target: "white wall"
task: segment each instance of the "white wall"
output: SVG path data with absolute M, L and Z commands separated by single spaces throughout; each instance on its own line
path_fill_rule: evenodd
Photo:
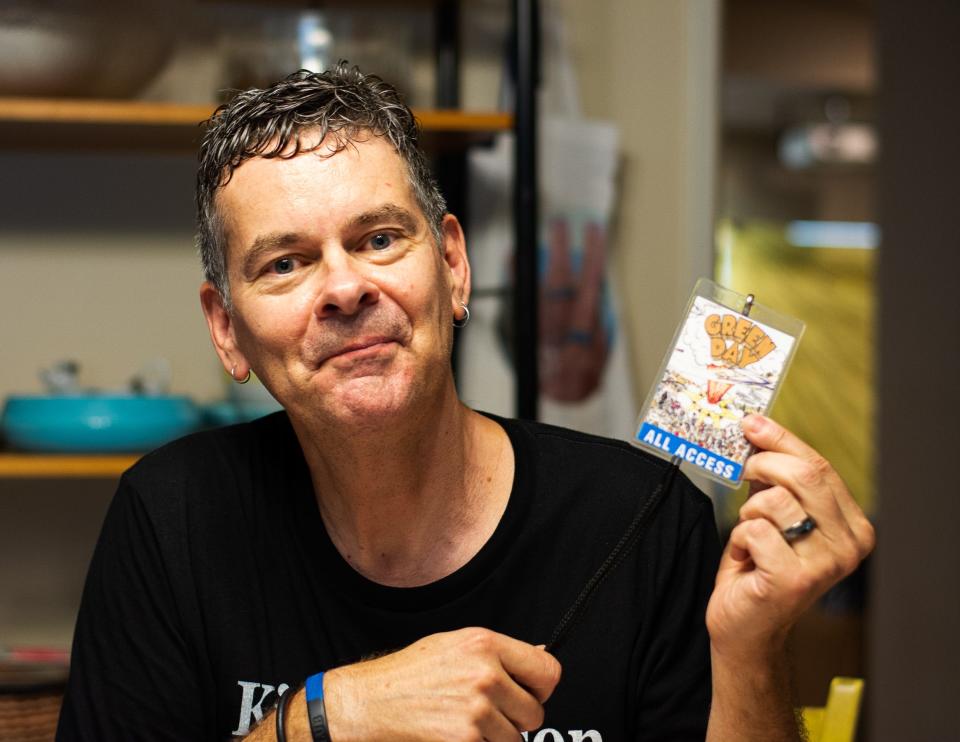
M 207 398 L 222 393 L 219 365 L 212 353 L 196 295 L 201 276 L 192 238 L 194 158 L 190 156 L 53 153 L 1 153 L 0 164 L 3 180 L 0 214 L 0 394 L 40 392 L 37 370 L 65 357 L 80 361 L 84 383 L 108 389 L 122 387 L 144 362 L 160 356 L 171 360 L 174 390 Z
M 571 44 L 579 74 L 585 115 L 612 120 L 619 126 L 623 155 L 619 209 L 615 228 L 613 258 L 631 347 L 637 396 L 642 400 L 665 353 L 683 307 L 697 277 L 712 274 L 713 202 L 718 119 L 717 114 L 718 53 L 720 0 L 596 0 L 590 3 L 562 0 L 570 25 Z

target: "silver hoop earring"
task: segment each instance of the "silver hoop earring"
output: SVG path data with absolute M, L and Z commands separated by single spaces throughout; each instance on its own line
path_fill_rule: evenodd
M 464 311 L 464 315 L 462 318 L 458 319 L 454 317 L 453 322 L 453 326 L 458 329 L 465 327 L 468 323 L 470 319 L 470 313 L 469 309 L 465 303 L 459 302 Z
M 231 377 L 239 384 L 245 384 L 250 381 L 251 375 L 251 370 L 248 369 L 246 376 L 242 379 L 237 379 L 235 373 L 238 364 L 234 364 L 230 372 Z

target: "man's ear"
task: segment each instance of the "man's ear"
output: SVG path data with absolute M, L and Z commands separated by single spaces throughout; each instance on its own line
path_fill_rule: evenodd
M 205 281 L 200 288 L 200 301 L 213 344 L 225 370 L 236 379 L 243 379 L 250 372 L 250 367 L 244 356 L 237 347 L 232 318 L 224 303 L 223 299 L 216 287 L 210 281 Z
M 466 248 L 465 237 L 461 226 L 457 218 L 451 214 L 446 214 L 443 219 L 442 225 L 443 259 L 451 274 L 451 301 L 455 316 L 462 312 L 461 303 L 465 305 L 469 303 L 471 287 L 471 273 Z

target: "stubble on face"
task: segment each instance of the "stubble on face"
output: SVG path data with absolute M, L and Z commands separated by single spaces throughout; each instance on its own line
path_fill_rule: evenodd
M 379 302 L 374 308 L 366 309 L 356 315 L 331 317 L 324 319 L 320 330 L 317 334 L 305 339 L 303 346 L 303 355 L 306 363 L 314 368 L 318 369 L 342 355 L 363 345 L 392 342 L 405 347 L 410 343 L 412 332 L 411 323 L 404 313 L 397 307 L 386 302 Z

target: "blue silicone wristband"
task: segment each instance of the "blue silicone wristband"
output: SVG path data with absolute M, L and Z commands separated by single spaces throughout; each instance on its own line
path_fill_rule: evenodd
M 306 683 L 306 701 L 319 700 L 323 700 L 323 684 L 324 672 L 320 672 L 307 678 Z
M 331 742 L 327 725 L 323 685 L 324 673 L 320 672 L 307 678 L 305 690 L 305 696 L 311 732 L 314 742 Z

